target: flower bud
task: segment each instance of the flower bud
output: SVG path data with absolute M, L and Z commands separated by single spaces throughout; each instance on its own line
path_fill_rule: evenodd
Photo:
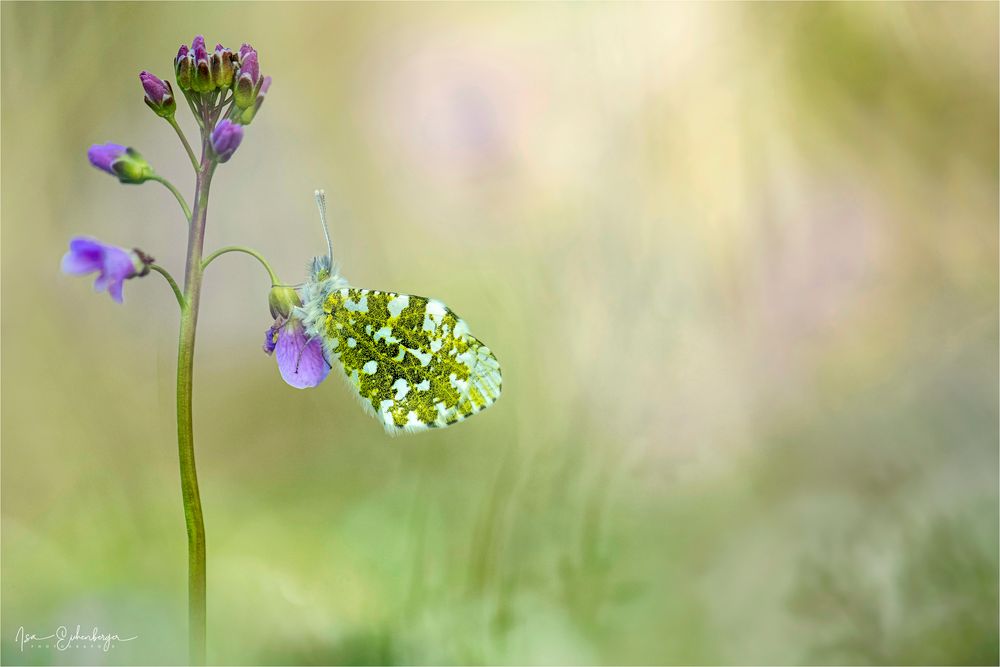
M 187 45 L 181 45 L 175 60 L 175 72 L 178 85 L 181 90 L 191 90 L 192 85 L 193 63 L 193 58 L 190 53 Z
M 294 288 L 286 286 L 273 286 L 270 291 L 268 298 L 269 306 L 272 317 L 276 318 L 280 317 L 289 318 L 293 308 L 302 306 L 302 302 L 298 294 Z
M 260 75 L 256 52 L 250 50 L 241 60 L 241 65 L 234 89 L 234 105 L 241 109 L 246 109 L 252 106 L 262 83 Z
M 231 87 L 235 76 L 235 70 L 234 55 L 231 50 L 218 44 L 214 52 L 211 57 L 211 69 L 213 82 L 218 88 L 227 89 Z
M 235 152 L 243 138 L 243 129 L 240 125 L 233 123 L 228 119 L 223 119 L 216 126 L 211 135 L 211 143 L 213 151 L 217 158 L 218 162 L 223 163 L 229 160 Z
M 117 177 L 121 183 L 132 184 L 139 184 L 144 182 L 154 175 L 154 171 L 151 167 L 138 152 L 131 148 L 112 143 L 92 145 L 88 152 L 88 158 L 93 166 Z
M 142 71 L 139 76 L 145 92 L 144 102 L 158 115 L 164 118 L 172 118 L 176 109 L 176 103 L 170 83 L 162 80 L 147 71 Z
M 239 114 L 236 120 L 241 124 L 246 125 L 250 124 L 261 106 L 271 83 L 271 77 L 266 75 L 262 80 L 258 94 L 253 105 L 239 113 L 239 109 L 234 107 L 233 112 Z
M 204 93 L 211 92 L 215 87 L 212 79 L 210 61 L 208 53 L 204 46 L 204 42 L 202 38 L 202 45 L 193 48 L 194 65 L 192 81 L 192 89 L 196 92 Z

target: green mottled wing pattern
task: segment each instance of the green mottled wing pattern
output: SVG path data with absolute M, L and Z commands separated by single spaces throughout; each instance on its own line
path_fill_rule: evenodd
M 501 374 L 498 361 L 488 347 L 471 335 L 465 322 L 439 301 L 417 296 L 354 288 L 332 290 L 324 302 L 322 329 L 325 346 L 332 364 L 338 360 L 349 382 L 357 391 L 363 402 L 391 433 L 449 426 L 492 405 L 501 394 Z

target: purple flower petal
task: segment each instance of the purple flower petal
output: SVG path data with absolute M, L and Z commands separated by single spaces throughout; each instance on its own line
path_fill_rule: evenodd
M 83 275 L 100 270 L 103 256 L 103 245 L 93 239 L 85 237 L 78 237 L 71 240 L 69 252 L 62 258 L 61 269 L 64 273 L 74 275 Z
M 240 125 L 233 123 L 228 119 L 223 119 L 216 126 L 211 135 L 211 141 L 213 149 L 218 157 L 220 162 L 225 162 L 229 160 L 235 152 L 242 141 L 243 135 L 243 129 Z
M 302 323 L 298 320 L 291 320 L 279 331 L 275 354 L 280 372 L 286 383 L 295 388 L 308 388 L 317 386 L 325 379 L 330 369 L 325 358 L 320 338 L 307 339 Z
M 147 98 L 152 102 L 158 104 L 163 104 L 171 98 L 170 91 L 166 83 L 155 75 L 143 70 L 139 76 L 142 85 Z
M 208 51 L 203 44 L 193 49 L 194 58 L 197 63 L 208 63 L 209 57 Z
M 193 51 L 199 48 L 204 49 L 206 48 L 206 43 L 204 37 L 201 35 L 196 35 L 192 41 L 192 51 Z
M 96 144 L 91 146 L 88 150 L 88 158 L 93 166 L 113 175 L 117 175 L 112 169 L 112 164 L 119 158 L 126 153 L 128 147 L 114 143 L 109 142 L 104 144 Z
M 70 241 L 70 249 L 62 259 L 61 268 L 63 272 L 73 275 L 84 275 L 94 272 L 99 272 L 94 284 L 95 291 L 107 290 L 110 296 L 119 303 L 123 303 L 123 284 L 124 280 L 134 277 L 137 273 L 132 254 L 124 249 L 104 244 L 90 237 L 76 237 Z
M 252 83 L 255 87 L 260 77 L 259 66 L 256 51 L 251 51 L 242 58 L 241 63 L 240 78 L 248 74 Z
M 263 347 L 266 354 L 271 355 L 275 349 L 279 333 L 284 321 L 283 319 L 277 319 L 265 333 L 265 341 Z

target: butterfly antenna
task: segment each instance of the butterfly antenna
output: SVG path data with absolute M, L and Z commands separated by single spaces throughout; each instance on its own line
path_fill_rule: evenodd
M 328 256 L 331 268 L 333 265 L 333 256 L 332 243 L 328 227 L 326 208 L 326 197 L 324 189 L 316 189 L 314 195 L 316 200 L 328 250 Z

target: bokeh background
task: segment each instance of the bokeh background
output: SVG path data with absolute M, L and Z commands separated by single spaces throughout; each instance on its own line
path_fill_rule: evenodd
M 289 388 L 260 348 L 268 324 L 266 275 L 247 257 L 227 254 L 207 271 L 194 381 L 196 442 L 208 536 L 210 660 L 251 664 L 998 663 L 998 4 L 971 4 L 43 4 L 2 4 L 2 659 L 5 664 L 154 664 L 186 661 L 186 561 L 173 416 L 177 308 L 159 277 L 128 282 L 124 308 L 57 270 L 69 236 L 82 233 L 147 252 L 181 275 L 185 231 L 174 200 L 158 184 L 125 187 L 86 164 L 87 146 L 110 140 L 134 146 L 188 194 L 194 181 L 173 132 L 143 106 L 138 71 L 168 75 L 178 46 L 198 33 L 233 46 L 252 41 L 275 84 L 240 149 L 215 177 L 206 248 L 242 242 L 263 251 L 288 283 L 304 280 L 306 262 L 324 249 L 311 192 L 326 187 L 342 269 L 355 285 L 440 297 L 462 315 L 504 363 L 504 396 L 492 410 L 454 429 L 390 440 L 335 377 L 311 392 Z M 42 634 L 64 623 L 140 637 L 109 651 L 24 648 L 14 641 L 19 627 Z

